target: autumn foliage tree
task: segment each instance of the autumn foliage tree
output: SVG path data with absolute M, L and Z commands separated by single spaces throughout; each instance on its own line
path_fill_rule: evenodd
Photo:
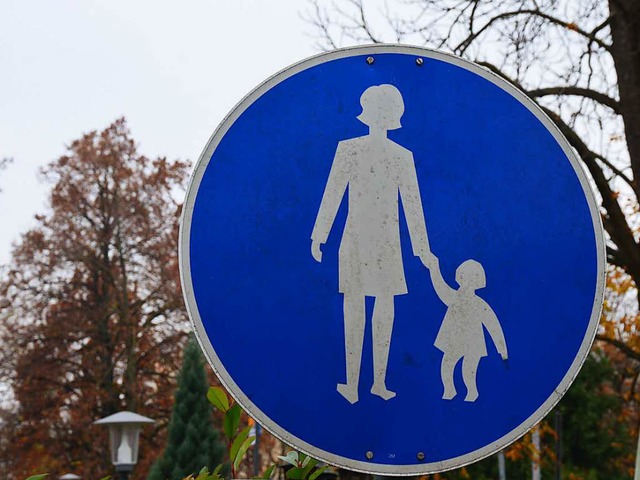
M 4 467 L 6 478 L 17 479 L 39 471 L 58 475 L 70 470 L 86 478 L 98 478 L 111 472 L 105 432 L 91 422 L 125 408 L 156 419 L 168 419 L 186 324 L 179 282 L 176 249 L 180 204 L 175 197 L 184 182 L 189 164 L 164 158 L 149 159 L 139 153 L 123 118 L 100 132 L 90 132 L 70 144 L 67 153 L 44 168 L 41 175 L 52 186 L 47 213 L 36 217 L 36 227 L 24 234 L 13 250 L 12 260 L 0 282 L 0 318 L 2 341 L 0 368 L 1 380 L 10 385 L 12 394 L 1 403 L 4 409 L 0 431 L 0 462 Z M 145 430 L 140 462 L 135 474 L 143 479 L 149 466 L 164 443 L 166 422 L 159 422 L 155 431 Z

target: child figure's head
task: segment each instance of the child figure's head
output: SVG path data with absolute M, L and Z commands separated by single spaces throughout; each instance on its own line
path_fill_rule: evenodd
M 486 279 L 485 272 L 481 264 L 474 260 L 466 260 L 456 269 L 456 281 L 460 287 L 470 289 L 474 291 L 486 287 Z

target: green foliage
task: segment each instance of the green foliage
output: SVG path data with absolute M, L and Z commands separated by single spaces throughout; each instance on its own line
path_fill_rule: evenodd
M 232 478 L 236 478 L 236 473 L 249 448 L 255 439 L 255 436 L 249 436 L 250 426 L 247 426 L 238 432 L 242 410 L 240 406 L 232 403 L 223 389 L 217 386 L 209 388 L 207 395 L 208 401 L 224 414 L 223 421 L 225 435 L 228 443 L 229 457 L 231 464 L 231 474 Z M 274 471 L 271 467 L 269 471 Z
M 50 474 L 46 473 L 43 473 L 45 474 L 39 474 L 28 477 L 26 480 L 42 480 Z
M 231 477 L 236 479 L 236 474 L 249 448 L 255 440 L 255 436 L 249 436 L 251 426 L 246 426 L 239 431 L 242 410 L 240 406 L 232 402 L 222 387 L 210 387 L 207 396 L 208 401 L 224 414 L 224 428 L 229 447 L 229 458 L 231 462 Z M 291 480 L 315 480 L 329 467 L 325 465 L 318 466 L 318 461 L 296 451 L 289 451 L 286 456 L 278 457 L 291 466 L 285 475 Z M 276 465 L 272 463 L 257 479 L 269 480 L 275 469 Z M 184 480 L 193 480 L 191 477 Z M 207 478 L 203 480 L 211 480 Z
M 589 355 L 577 379 L 557 407 L 562 414 L 562 424 L 561 437 L 565 470 L 575 472 L 584 478 L 589 478 L 589 472 L 597 472 L 599 478 L 610 480 L 628 477 L 618 464 L 611 459 L 619 458 L 627 451 L 632 451 L 634 446 L 628 445 L 629 437 L 626 423 L 620 420 L 623 415 L 623 401 L 613 388 L 612 383 L 615 379 L 615 371 L 605 355 L 595 351 Z
M 223 466 L 224 465 L 220 464 L 210 473 L 207 467 L 203 467 L 195 477 L 193 473 L 182 480 L 222 480 L 225 478 L 221 475 L 221 471 Z
M 222 388 L 218 387 L 210 387 L 208 391 L 207 396 L 209 402 L 222 412 L 225 413 L 229 408 L 229 401 L 226 394 Z
M 236 471 L 238 470 L 240 463 L 246 454 L 249 448 L 255 439 L 255 436 L 249 436 L 242 444 L 238 449 L 237 453 L 233 462 L 233 470 Z
M 234 460 L 236 459 L 241 446 L 245 443 L 249 436 L 251 426 L 248 426 L 240 432 L 232 441 L 229 453 L 229 457 Z
M 236 432 L 238 428 L 242 411 L 241 407 L 239 405 L 235 404 L 225 412 L 224 419 L 224 431 L 227 438 L 229 442 Z
M 257 478 L 264 480 L 269 480 L 271 477 L 276 467 L 276 464 L 273 464 L 269 466 L 262 475 Z
M 162 455 L 154 464 L 146 480 L 177 480 L 199 472 L 197 478 L 210 480 L 206 475 L 214 475 L 208 471 L 215 466 L 222 464 L 225 450 L 219 431 L 214 428 L 212 410 L 207 399 L 208 384 L 203 360 L 198 345 L 192 337 L 185 348 L 183 365 L 178 378 L 178 386 L 175 396 L 175 402 L 169 426 L 168 443 Z
M 290 451 L 284 456 L 279 456 L 279 458 L 293 467 L 287 470 L 286 476 L 291 480 L 315 480 L 329 467 L 326 465 L 322 465 L 317 467 L 318 461 L 308 456 L 296 451 Z

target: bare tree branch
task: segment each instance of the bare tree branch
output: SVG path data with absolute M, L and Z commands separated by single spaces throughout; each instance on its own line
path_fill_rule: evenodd
M 616 100 L 603 93 L 591 89 L 568 85 L 565 86 L 549 87 L 530 90 L 527 92 L 530 97 L 535 98 L 552 95 L 557 96 L 563 95 L 578 96 L 588 98 L 604 105 L 610 108 L 617 114 L 621 114 L 620 107 L 620 103 Z
M 457 45 L 453 50 L 460 55 L 464 54 L 466 50 L 471 44 L 475 40 L 497 22 L 510 19 L 519 16 L 536 16 L 546 20 L 553 24 L 566 28 L 579 34 L 606 50 L 610 50 L 610 45 L 597 38 L 594 33 L 585 31 L 578 27 L 575 23 L 564 21 L 560 19 L 536 9 L 520 9 L 501 13 L 489 19 L 480 29 L 475 32 L 470 32 L 469 36 Z
M 13 162 L 13 158 L 10 158 L 6 157 L 0 159 L 0 171 L 4 170 L 9 164 Z M 2 192 L 2 190 L 0 187 L 0 192 Z

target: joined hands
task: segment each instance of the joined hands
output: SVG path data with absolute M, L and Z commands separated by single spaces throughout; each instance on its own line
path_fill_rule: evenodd
M 430 270 L 435 268 L 435 269 L 439 268 L 439 261 L 437 257 L 430 251 L 420 255 L 420 259 L 425 267 Z

